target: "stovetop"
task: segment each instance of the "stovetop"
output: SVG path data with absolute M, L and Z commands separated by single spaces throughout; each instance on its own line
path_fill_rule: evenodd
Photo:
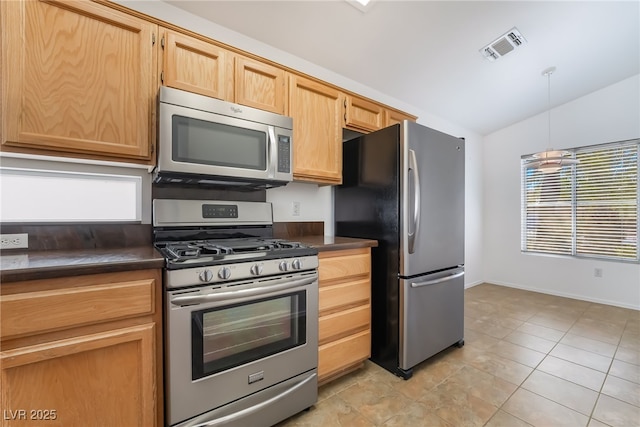
M 175 269 L 228 264 L 243 261 L 258 261 L 276 259 L 293 258 L 318 254 L 317 250 L 298 242 L 272 238 L 248 237 L 246 238 L 194 240 L 156 242 L 154 246 L 163 254 L 167 262 L 167 269 Z
M 259 279 L 266 276 L 287 275 L 318 269 L 317 249 L 298 242 L 273 238 L 273 216 L 271 203 L 265 202 L 250 202 L 207 200 L 189 200 L 155 199 L 153 204 L 154 245 L 166 258 L 165 275 L 165 284 L 168 289 L 205 283 L 226 283 L 231 281 Z

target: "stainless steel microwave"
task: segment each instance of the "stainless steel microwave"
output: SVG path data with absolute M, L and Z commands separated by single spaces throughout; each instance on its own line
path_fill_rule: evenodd
M 292 180 L 292 118 L 168 87 L 161 87 L 158 100 L 158 155 L 154 178 L 156 183 L 173 183 L 225 185 L 267 188 L 285 185 Z

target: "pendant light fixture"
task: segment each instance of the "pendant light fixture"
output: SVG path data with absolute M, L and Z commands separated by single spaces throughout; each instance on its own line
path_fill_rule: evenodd
M 570 157 L 571 156 L 571 152 L 564 150 L 556 150 L 549 148 L 545 151 L 534 154 L 529 158 L 525 160 L 526 167 L 539 170 L 546 173 L 557 172 L 564 166 L 571 165 L 579 163 L 579 161 Z M 550 67 L 542 71 L 542 75 L 547 77 L 548 83 L 548 138 L 547 145 L 551 146 L 551 86 L 550 82 L 551 74 L 556 71 L 556 67 Z

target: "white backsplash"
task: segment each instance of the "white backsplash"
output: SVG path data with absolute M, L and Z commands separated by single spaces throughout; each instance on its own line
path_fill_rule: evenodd
M 292 182 L 283 187 L 270 189 L 266 191 L 266 201 L 273 203 L 274 222 L 297 222 L 320 221 L 324 222 L 324 234 L 331 236 L 334 234 L 333 218 L 333 186 L 319 186 L 315 184 L 311 184 Z

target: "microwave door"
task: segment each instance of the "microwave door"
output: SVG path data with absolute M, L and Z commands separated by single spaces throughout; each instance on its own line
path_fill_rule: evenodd
M 240 119 L 169 104 L 161 104 L 160 110 L 158 172 L 186 173 L 208 176 L 221 176 L 259 180 L 274 179 L 275 172 L 270 172 L 274 150 L 270 147 L 276 130 L 269 131 L 269 126 Z

